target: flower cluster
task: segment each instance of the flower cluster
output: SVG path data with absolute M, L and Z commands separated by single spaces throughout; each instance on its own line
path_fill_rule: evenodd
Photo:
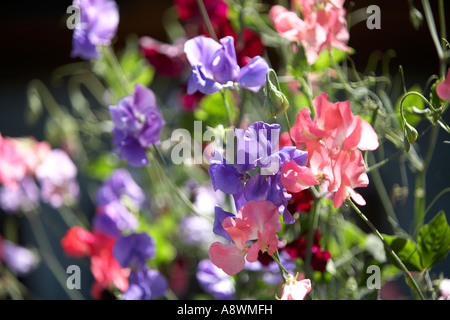
M 79 192 L 79 185 L 77 181 L 77 168 L 66 152 L 60 149 L 51 149 L 50 145 L 46 142 L 38 142 L 33 137 L 21 138 L 2 137 L 0 134 L 0 182 L 3 184 L 0 189 L 0 206 L 7 212 L 16 212 L 21 211 L 28 212 L 38 207 L 41 200 L 55 208 L 59 208 L 64 205 L 70 205 L 74 203 L 78 196 Z
M 320 53 L 324 49 L 336 48 L 341 50 L 350 51 L 346 44 L 349 38 L 345 16 L 346 11 L 343 7 L 345 0 L 322 0 L 318 1 L 304 0 L 293 1 L 295 8 L 302 15 L 303 19 L 300 18 L 296 12 L 288 10 L 282 6 L 278 5 L 273 6 L 269 12 L 269 16 L 277 31 L 285 38 L 293 42 L 299 41 L 303 46 L 307 58 L 308 64 L 312 65 L 317 59 Z
M 361 150 L 375 150 L 379 144 L 377 135 L 369 123 L 360 117 L 353 115 L 349 101 L 333 103 L 329 102 L 327 94 L 323 93 L 313 100 L 315 112 L 315 117 L 312 121 L 309 109 L 303 109 L 298 113 L 297 120 L 290 131 L 290 135 L 298 147 L 305 148 L 308 153 L 308 162 L 315 178 L 321 182 L 321 188 L 323 192 L 330 192 L 336 208 L 340 207 L 349 196 L 357 203 L 361 205 L 365 205 L 365 199 L 353 189 L 367 186 L 369 181 L 365 170 L 365 166 Z M 283 166 L 281 181 L 289 192 L 299 192 L 307 187 L 310 176 L 304 174 L 304 168 L 290 161 Z
M 135 232 L 140 224 L 135 214 L 145 202 L 145 196 L 142 189 L 138 186 L 126 169 L 116 169 L 108 179 L 104 181 L 97 194 L 97 211 L 92 224 L 92 233 L 78 226 L 69 229 L 60 242 L 67 255 L 79 258 L 86 256 L 90 257 L 92 273 L 96 281 L 91 291 L 94 297 L 100 298 L 102 290 L 110 290 L 116 288 L 123 292 L 123 299 L 146 299 L 159 297 L 164 294 L 167 287 L 166 280 L 158 271 L 149 269 L 146 264 L 147 260 L 152 258 L 155 252 L 154 240 L 146 234 Z

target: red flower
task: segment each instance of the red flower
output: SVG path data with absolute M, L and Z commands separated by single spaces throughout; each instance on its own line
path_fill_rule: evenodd
M 313 201 L 314 199 L 312 193 L 309 189 L 308 189 L 295 193 L 291 193 L 292 197 L 289 201 L 287 209 L 292 214 L 294 214 L 298 212 L 309 212 L 312 208 Z
M 80 258 L 86 256 L 91 256 L 92 250 L 95 240 L 94 236 L 89 232 L 85 230 L 78 226 L 75 226 L 67 231 L 67 232 L 61 241 L 62 248 L 67 255 L 72 256 L 76 258 Z
M 320 241 L 321 235 L 316 229 L 313 243 L 312 250 L 311 266 L 315 271 L 325 272 L 326 265 L 331 256 L 329 252 L 320 248 Z M 305 259 L 307 244 L 307 234 L 289 243 L 283 248 L 289 255 L 293 259 L 300 258 L 303 260 Z

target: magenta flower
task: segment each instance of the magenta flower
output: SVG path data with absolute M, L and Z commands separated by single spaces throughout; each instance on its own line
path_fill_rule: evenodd
M 281 223 L 279 217 L 279 209 L 270 201 L 263 200 L 259 201 L 250 201 L 244 205 L 234 217 L 228 217 L 223 220 L 222 226 L 234 242 L 225 244 L 219 242 L 215 242 L 210 246 L 209 253 L 212 262 L 230 276 L 241 271 L 245 265 L 245 259 L 249 262 L 253 262 L 257 260 L 259 251 L 266 252 L 270 255 L 274 254 L 277 249 L 278 243 L 278 239 L 276 232 L 281 231 Z M 247 241 L 257 240 L 250 244 Z
M 223 38 L 218 42 L 211 38 L 203 36 L 199 36 L 186 41 L 184 49 L 187 58 L 192 67 L 192 72 L 188 82 L 187 93 L 192 94 L 197 91 L 207 94 L 211 94 L 220 90 L 224 87 L 230 87 L 237 83 L 242 87 L 250 90 L 256 92 L 265 84 L 267 71 L 269 68 L 265 60 L 258 56 L 253 57 L 251 61 L 241 69 L 237 62 L 235 47 L 233 37 L 227 36 Z
M 97 47 L 102 45 L 105 46 L 110 45 L 112 39 L 116 33 L 119 21 L 119 15 L 116 2 L 111 0 L 74 0 L 73 5 L 79 8 L 80 18 L 80 25 L 75 27 L 73 35 L 71 57 L 80 57 L 83 59 L 88 60 L 99 57 L 99 53 Z
M 450 101 L 450 68 L 449 68 L 446 76 L 444 80 L 444 81 L 438 83 L 436 87 L 436 90 L 437 94 L 441 99 Z
M 159 144 L 159 133 L 165 123 L 156 102 L 155 94 L 149 89 L 140 84 L 136 84 L 134 92 L 130 95 L 119 100 L 118 104 L 114 106 L 110 106 L 109 109 L 114 125 L 113 134 L 113 141 L 121 158 L 124 158 L 132 166 L 138 167 L 148 165 L 149 163 L 146 154 L 146 149 L 153 144 Z

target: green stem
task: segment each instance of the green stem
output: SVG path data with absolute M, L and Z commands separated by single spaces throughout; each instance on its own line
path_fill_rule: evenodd
M 118 82 L 120 85 L 121 94 L 122 96 L 126 96 L 130 94 L 130 84 L 118 60 L 116 55 L 113 50 L 110 46 L 103 46 L 103 54 L 107 60 L 113 71 L 113 72 L 117 78 Z
M 286 282 L 290 274 L 288 270 L 283 266 L 279 257 L 279 253 L 278 250 L 271 256 L 278 265 L 281 274 L 285 282 Z
M 203 213 L 198 210 L 186 196 L 178 187 L 178 186 L 173 183 L 172 179 L 168 176 L 167 172 L 167 168 L 164 167 L 162 159 L 158 151 L 157 152 L 155 147 L 154 147 L 150 149 L 151 156 L 157 161 L 151 162 L 158 167 L 156 171 L 157 171 L 162 183 L 166 182 L 171 188 L 175 193 L 178 197 L 189 210 L 195 214 L 207 220 L 212 223 L 214 221 Z
M 353 202 L 351 199 L 346 200 L 350 205 L 360 217 L 372 230 L 378 237 L 382 242 L 385 248 L 394 259 L 400 267 L 404 273 L 406 277 L 410 280 L 415 290 L 423 301 L 425 298 L 419 287 L 417 283 L 401 260 L 387 243 L 384 238 L 381 234 L 370 221 L 359 209 Z
M 440 64 L 440 72 L 441 76 L 445 75 L 445 65 L 446 67 L 445 55 L 444 51 L 442 48 L 436 28 L 432 11 L 428 0 L 422 0 L 422 5 L 424 10 L 425 16 L 429 29 L 431 37 L 436 48 L 436 49 Z M 443 5 L 442 3 L 442 7 L 443 9 Z
M 232 119 L 230 106 L 227 99 L 226 98 L 224 91 L 224 89 L 223 89 L 219 91 L 221 93 L 225 108 L 227 117 L 228 126 L 231 127 L 232 127 L 233 123 L 232 124 Z
M 435 125 L 432 128 L 428 150 L 424 160 L 423 166 L 422 170 L 418 171 L 415 182 L 415 187 L 414 194 L 415 198 L 414 205 L 414 221 L 415 229 L 414 231 L 417 236 L 419 230 L 423 224 L 425 216 L 426 196 L 426 173 L 432 157 L 434 151 L 438 136 L 439 131 L 439 127 Z
M 29 220 L 32 231 L 40 248 L 40 252 L 43 258 L 46 263 L 61 286 L 70 298 L 74 300 L 80 300 L 84 297 L 76 290 L 72 290 L 68 289 L 66 282 L 67 280 L 65 271 L 61 265 L 55 257 L 49 240 L 46 236 L 46 232 L 42 223 L 38 217 L 36 212 L 31 212 L 26 216 Z
M 211 37 L 217 41 L 218 41 L 218 39 L 213 27 L 207 11 L 205 6 L 203 2 L 203 0 L 197 0 L 197 3 L 202 15 L 204 21 L 206 25 L 208 32 Z
M 307 278 L 311 279 L 312 275 L 311 263 L 312 259 L 312 248 L 314 240 L 315 233 L 318 223 L 319 212 L 320 204 L 320 198 L 317 198 L 310 213 L 308 231 L 307 245 L 305 253 L 304 266 L 306 279 Z
M 426 215 L 438 199 L 445 194 L 450 192 L 450 187 L 446 187 L 448 188 L 443 189 L 431 202 L 427 207 L 425 211 L 424 216 L 426 216 Z

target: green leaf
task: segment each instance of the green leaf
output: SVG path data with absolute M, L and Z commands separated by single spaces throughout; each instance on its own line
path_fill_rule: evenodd
M 430 268 L 445 258 L 450 250 L 450 228 L 447 222 L 444 211 L 440 211 L 430 222 L 430 223 L 423 226 L 419 231 L 418 242 L 419 249 L 422 260 L 422 264 L 424 268 Z
M 110 153 L 105 153 L 96 158 L 87 168 L 87 173 L 90 177 L 98 179 L 101 181 L 105 180 L 112 172 L 114 170 L 119 166 L 119 162 L 116 156 Z
M 195 111 L 194 114 L 195 119 L 201 121 L 206 121 L 209 126 L 214 127 L 218 126 L 219 124 L 223 124 L 227 123 L 227 116 L 225 107 L 224 102 L 222 96 L 220 92 L 217 92 L 203 97 L 200 103 L 200 108 Z M 225 95 L 231 110 L 231 117 L 233 118 L 236 113 L 236 109 L 234 105 L 232 94 L 226 89 Z
M 413 127 L 417 125 L 423 117 L 418 116 L 417 113 L 412 110 L 423 111 L 425 106 L 423 100 L 419 96 L 414 94 L 410 94 L 404 99 L 403 104 L 404 115 L 407 122 Z M 419 86 L 413 86 L 407 91 L 409 92 L 413 91 L 414 92 L 423 93 Z M 401 99 L 400 97 L 396 103 L 396 112 L 399 113 L 400 111 L 400 103 Z M 399 115 L 399 120 L 401 124 L 401 119 Z
M 421 259 L 419 251 L 416 244 L 412 240 L 403 238 L 398 236 L 394 236 L 382 234 L 386 241 L 391 248 L 397 255 L 409 271 L 421 271 L 424 269 L 421 263 Z M 386 255 L 389 261 L 393 264 L 399 268 L 400 267 L 389 252 L 386 250 Z
M 330 67 L 332 67 L 332 63 L 330 59 L 330 54 L 328 50 L 322 50 L 317 59 L 311 67 L 311 71 L 321 71 L 325 70 Z M 342 61 L 346 59 L 347 55 L 349 55 L 349 53 L 345 51 L 336 49 L 331 49 L 331 54 L 333 54 L 333 57 L 336 63 L 342 62 Z M 349 49 L 351 50 L 350 54 L 354 54 L 354 49 Z

